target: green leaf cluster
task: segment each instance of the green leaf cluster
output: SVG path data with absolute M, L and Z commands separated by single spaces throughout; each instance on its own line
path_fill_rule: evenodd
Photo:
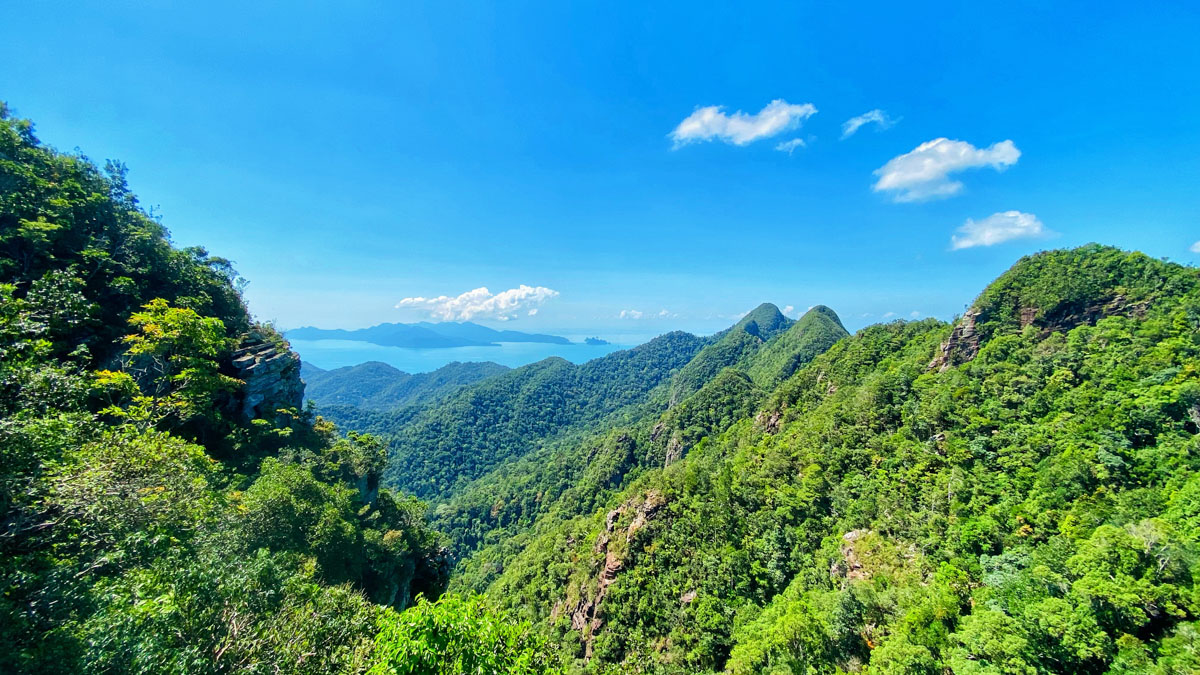
M 83 156 L 61 154 L 39 143 L 30 124 L 0 107 L 0 673 L 362 673 L 384 661 L 375 638 L 420 597 L 438 597 L 446 586 L 449 567 L 443 538 L 425 524 L 425 504 L 380 485 L 388 448 L 379 438 L 352 432 L 342 437 L 333 425 L 308 411 L 285 410 L 272 419 L 246 419 L 237 405 L 243 384 L 230 360 L 243 334 L 255 325 L 242 303 L 239 279 L 228 262 L 198 249 L 175 249 L 158 221 L 142 210 L 126 186 L 124 168 L 111 162 L 103 172 Z M 449 619 L 448 630 L 501 632 L 503 618 L 482 610 Z M 267 325 L 254 330 L 276 350 L 288 350 L 287 342 Z

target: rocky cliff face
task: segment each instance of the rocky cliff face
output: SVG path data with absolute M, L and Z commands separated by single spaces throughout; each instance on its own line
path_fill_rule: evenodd
M 928 368 L 943 371 L 969 361 L 973 359 L 980 349 L 980 337 L 976 330 L 976 320 L 980 314 L 978 309 L 970 308 L 953 328 L 950 336 L 941 346 L 939 352 L 930 363 Z
M 1009 324 L 1007 330 L 1023 330 L 1031 325 L 1038 329 L 1043 338 L 1053 332 L 1066 332 L 1080 325 L 1093 325 L 1099 320 L 1108 316 L 1144 317 L 1149 307 L 1149 300 L 1132 302 L 1123 295 L 1117 294 L 1112 297 L 1084 303 L 1072 304 L 1068 303 L 1046 310 L 1031 306 L 1021 306 L 1011 313 L 1016 317 L 1015 325 Z M 977 324 L 985 319 L 982 309 L 973 307 L 965 313 L 954 327 L 948 339 L 942 343 L 940 351 L 927 367 L 943 371 L 970 361 L 978 354 L 983 340 Z
M 233 354 L 233 365 L 237 372 L 237 377 L 245 382 L 239 401 L 241 415 L 248 420 L 271 417 L 280 408 L 301 408 L 303 399 L 304 383 L 300 376 L 300 356 L 286 347 L 286 343 L 280 346 L 258 330 L 251 330 L 242 336 L 240 346 Z
M 558 600 L 551 612 L 552 619 L 566 614 L 570 616 L 572 630 L 579 631 L 586 661 L 592 659 L 594 638 L 604 625 L 603 603 L 609 588 L 625 565 L 631 541 L 635 534 L 647 526 L 668 502 L 660 491 L 652 489 L 646 492 L 640 503 L 627 502 L 607 513 L 605 530 L 599 534 L 592 552 L 604 563 L 594 581 L 594 592 L 590 592 L 586 584 L 577 589 L 577 597 L 573 603 L 568 599 Z M 681 604 L 689 604 L 697 595 L 693 592 L 683 594 L 680 600 Z M 619 526 L 628 520 L 628 526 Z

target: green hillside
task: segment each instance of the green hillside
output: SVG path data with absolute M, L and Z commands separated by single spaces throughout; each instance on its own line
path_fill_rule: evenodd
M 495 614 L 474 599 L 443 597 L 449 568 L 442 537 L 427 526 L 420 501 L 379 486 L 386 448 L 370 435 L 339 435 L 332 425 L 301 410 L 300 361 L 282 337 L 247 314 L 231 264 L 199 248 L 173 249 L 162 224 L 142 210 L 126 185 L 124 167 L 111 162 L 102 170 L 83 156 L 59 153 L 39 143 L 28 120 L 13 119 L 0 103 L 0 587 L 0 673 L 321 673 L 344 672 L 548 672 L 554 669 L 532 628 Z
M 987 287 L 960 318 L 874 325 L 849 336 L 834 310 L 818 305 L 794 322 L 766 303 L 711 338 L 676 332 L 577 366 L 557 357 L 511 370 L 490 364 L 455 364 L 426 375 L 407 375 L 380 363 L 328 372 L 302 365 L 285 338 L 248 314 L 232 264 L 199 248 L 178 249 L 129 191 L 122 166 L 55 151 L 0 107 L 0 673 L 577 673 L 1176 674 L 1200 671 L 1200 270 L 1097 244 L 1025 257 Z
M 382 421 L 373 429 L 391 440 L 392 451 L 385 477 L 392 484 L 422 497 L 444 497 L 499 464 L 529 454 L 542 440 L 600 420 L 643 402 L 651 391 L 691 359 L 705 341 L 685 333 L 669 333 L 638 347 L 614 353 L 578 366 L 556 356 L 494 377 L 458 393 L 409 419 L 403 412 L 399 426 Z
M 755 358 L 755 364 L 747 370 L 752 379 L 761 386 L 772 388 L 793 374 L 797 369 L 825 351 L 840 339 L 848 335 L 839 318 L 833 310 L 821 304 L 810 309 L 783 333 L 764 347 L 762 353 Z
M 1200 277 L 1196 270 L 1109 248 L 1092 246 L 1024 258 L 982 294 L 969 312 L 952 327 L 932 320 L 874 326 L 840 342 L 780 386 L 752 415 L 698 443 L 682 460 L 644 475 L 604 507 L 546 529 L 530 541 L 489 588 L 487 596 L 538 623 L 586 672 L 827 672 L 861 670 L 880 673 L 1195 672 L 1197 653 L 1195 570 L 1200 487 Z
M 756 353 L 770 339 L 785 332 L 794 323 L 782 314 L 776 306 L 770 303 L 764 303 L 749 313 L 731 328 L 716 335 L 714 341 L 708 345 L 676 375 L 672 383 L 670 396 L 672 404 L 677 403 L 696 391 L 724 368 L 739 365 Z
M 767 392 L 752 383 L 746 372 L 760 366 L 759 358 L 782 359 L 795 363 L 806 363 L 818 353 L 813 345 L 832 346 L 836 338 L 823 321 L 812 321 L 807 317 L 784 332 L 775 328 L 767 342 L 758 341 L 741 355 L 738 368 L 725 367 L 679 404 L 670 405 L 669 396 L 678 379 L 663 381 L 643 402 L 601 422 L 580 427 L 547 443 L 534 452 L 504 464 L 455 491 L 432 511 L 434 527 L 448 535 L 453 553 L 460 559 L 453 582 L 456 588 L 482 592 L 537 531 L 553 527 L 564 520 L 588 513 L 610 502 L 619 491 L 642 474 L 679 460 L 703 437 L 720 432 L 754 410 Z M 697 353 L 681 373 L 710 358 L 713 352 L 706 348 Z M 716 337 L 716 343 L 738 331 L 755 320 L 750 318 Z M 768 315 L 787 322 L 771 305 L 763 306 Z M 802 351 L 789 353 L 789 344 Z M 824 309 L 839 326 L 836 315 Z
M 507 371 L 509 368 L 490 362 L 454 362 L 427 373 L 408 374 L 382 362 L 367 362 L 362 364 L 329 370 L 323 370 L 305 362 L 302 366 L 301 375 L 306 384 L 305 398 L 314 402 L 324 413 L 327 407 L 342 406 L 384 411 L 425 402 L 450 393 L 464 386 Z

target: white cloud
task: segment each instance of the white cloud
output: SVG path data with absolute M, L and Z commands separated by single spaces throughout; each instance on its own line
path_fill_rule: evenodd
M 657 319 L 678 318 L 679 314 L 664 308 L 657 312 L 646 312 L 631 309 L 623 310 L 619 313 L 618 318 L 638 320 L 641 319 Z
M 485 286 L 454 296 L 441 296 L 429 298 L 419 297 L 404 298 L 395 305 L 396 309 L 411 308 L 427 310 L 432 318 L 444 321 L 465 321 L 477 318 L 505 321 L 516 318 L 520 312 L 528 310 L 528 316 L 534 316 L 537 311 L 536 306 L 559 295 L 557 291 L 541 286 L 535 287 L 521 285 L 517 288 L 509 289 L 493 295 Z
M 887 319 L 896 316 L 896 313 L 890 311 L 883 314 L 881 318 Z
M 920 312 L 916 310 L 914 310 L 910 312 L 910 317 L 915 319 L 916 318 L 920 316 Z
M 1052 234 L 1034 214 L 1012 210 L 993 214 L 980 221 L 969 219 L 957 230 L 959 234 L 952 235 L 951 246 L 952 250 L 956 250 L 979 246 L 989 246 L 1018 238 L 1036 238 Z
M 740 146 L 796 128 L 807 118 L 816 113 L 817 109 L 811 103 L 791 104 L 782 99 L 775 99 L 756 114 L 749 114 L 739 111 L 731 115 L 724 113 L 721 106 L 710 106 L 698 108 L 678 125 L 669 135 L 676 148 L 693 142 L 717 140 Z
M 948 197 L 957 193 L 962 189 L 963 183 L 949 179 L 949 174 L 973 168 L 991 167 L 997 170 L 1003 170 L 1017 162 L 1021 153 L 1011 140 L 1002 141 L 984 149 L 978 149 L 968 142 L 939 138 L 922 144 L 912 151 L 894 158 L 873 173 L 880 177 L 873 187 L 874 191 L 888 191 L 893 193 L 896 202 L 910 202 L 928 199 Z
M 1200 253 L 1200 241 L 1197 241 L 1190 246 L 1189 250 L 1194 253 Z
M 791 155 L 796 148 L 801 147 L 806 147 L 806 142 L 800 138 L 795 138 L 788 141 L 781 142 L 775 146 L 775 150 L 785 152 Z
M 787 305 L 783 310 L 783 314 L 788 315 L 789 315 L 794 312 L 795 309 L 793 305 Z
M 875 109 L 863 114 L 852 118 L 843 123 L 842 128 L 842 134 L 841 138 L 845 139 L 855 134 L 859 128 L 865 125 L 874 123 L 878 125 L 879 130 L 885 130 L 896 124 L 900 119 L 890 119 L 886 112 L 880 109 Z
M 749 310 L 740 312 L 728 314 L 719 313 L 707 315 L 704 319 L 715 319 L 739 321 L 747 315 L 749 314 Z

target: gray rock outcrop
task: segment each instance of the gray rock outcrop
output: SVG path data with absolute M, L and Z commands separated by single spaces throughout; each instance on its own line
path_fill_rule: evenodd
M 237 372 L 237 377 L 245 382 L 240 399 L 240 411 L 243 417 L 248 420 L 273 417 L 278 409 L 285 408 L 302 408 L 304 384 L 300 376 L 300 356 L 288 349 L 285 342 L 282 347 L 270 341 L 259 330 L 252 330 L 242 336 L 240 347 L 233 352 L 233 365 Z

